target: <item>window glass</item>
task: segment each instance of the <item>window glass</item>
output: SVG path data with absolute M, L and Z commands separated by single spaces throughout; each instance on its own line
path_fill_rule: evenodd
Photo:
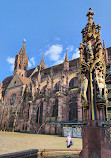
M 75 121 L 75 123 L 78 119 L 78 111 L 77 98 L 76 97 L 72 97 L 69 101 L 69 121 Z
M 56 98 L 55 103 L 53 106 L 53 110 L 52 117 L 57 117 L 58 115 L 58 98 L 57 100 Z
M 69 88 L 73 88 L 74 86 L 74 78 L 72 78 L 69 83 Z
M 60 81 L 56 83 L 55 86 L 55 90 L 59 90 L 60 86 Z
M 16 94 L 13 94 L 13 95 L 10 101 L 10 105 L 14 105 L 16 98 Z

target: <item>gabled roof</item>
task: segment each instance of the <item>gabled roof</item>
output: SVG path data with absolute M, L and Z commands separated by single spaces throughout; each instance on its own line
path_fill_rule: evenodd
M 29 77 L 35 69 L 36 68 L 31 68 L 33 69 L 30 69 L 26 71 L 27 73 L 27 77 Z
M 31 74 L 30 77 L 32 77 L 37 71 L 38 73 L 38 65 Z
M 3 85 L 3 87 L 7 87 L 8 85 L 11 81 L 13 77 L 14 76 L 11 76 L 7 77 L 2 81 Z

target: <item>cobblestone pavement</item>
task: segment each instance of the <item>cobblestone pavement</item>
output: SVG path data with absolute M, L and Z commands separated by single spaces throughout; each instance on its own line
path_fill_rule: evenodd
M 65 137 L 61 137 L 54 135 L 48 135 L 32 134 L 19 133 L 13 132 L 0 132 L 0 155 L 2 154 L 15 152 L 20 151 L 31 149 L 67 149 L 66 146 L 66 139 Z M 74 145 L 70 148 L 73 149 L 82 149 L 82 139 L 78 138 L 72 138 L 73 142 Z

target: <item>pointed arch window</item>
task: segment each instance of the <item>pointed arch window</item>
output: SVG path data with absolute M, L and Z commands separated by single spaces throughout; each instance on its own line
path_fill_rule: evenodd
M 13 115 L 11 115 L 9 119 L 9 128 L 13 128 L 15 116 Z
M 75 86 L 74 83 L 74 78 L 72 78 L 69 83 L 69 88 L 73 88 Z
M 60 81 L 58 81 L 55 85 L 54 87 L 56 91 L 57 89 L 57 92 L 60 88 Z
M 13 95 L 10 101 L 10 105 L 14 105 L 16 98 L 16 94 L 13 94 Z
M 55 105 L 54 103 L 53 108 L 52 117 L 58 117 L 58 99 L 56 99 L 55 101 Z
M 78 108 L 77 101 L 77 97 L 72 97 L 69 101 L 69 121 L 75 121 L 75 123 L 78 119 Z
M 43 115 L 43 102 L 41 102 L 40 105 L 37 110 L 36 117 L 36 123 L 42 123 Z
M 40 123 L 42 123 L 43 113 L 43 102 L 41 102 L 40 109 L 39 122 Z
M 36 123 L 38 123 L 39 119 L 38 120 L 39 114 L 39 108 L 37 109 L 36 118 Z

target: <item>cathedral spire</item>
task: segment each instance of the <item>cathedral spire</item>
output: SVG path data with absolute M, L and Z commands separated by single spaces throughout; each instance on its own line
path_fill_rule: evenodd
M 14 74 L 17 73 L 23 76 L 24 76 L 27 69 L 28 63 L 28 56 L 26 56 L 25 44 L 25 40 L 24 38 L 23 44 L 18 54 L 18 56 L 16 53 L 15 61 Z
M 66 50 L 65 58 L 64 62 L 68 62 L 68 57 L 67 52 Z
M 19 54 L 24 55 L 26 55 L 25 44 L 26 40 L 24 38 L 23 44 L 20 51 L 19 50 Z
M 40 64 L 40 68 L 44 69 L 48 67 L 45 65 L 44 57 L 44 54 L 42 54 L 42 58 Z
M 89 11 L 86 16 L 88 17 L 88 22 L 84 29 L 83 29 L 81 33 L 82 33 L 83 39 L 83 43 L 87 43 L 88 41 L 92 39 L 92 36 L 95 40 L 96 38 L 98 42 L 99 41 L 101 40 L 100 34 L 100 30 L 101 26 L 99 25 L 95 25 L 94 21 L 93 23 L 93 18 L 94 12 L 92 12 L 92 8 L 89 8 Z

